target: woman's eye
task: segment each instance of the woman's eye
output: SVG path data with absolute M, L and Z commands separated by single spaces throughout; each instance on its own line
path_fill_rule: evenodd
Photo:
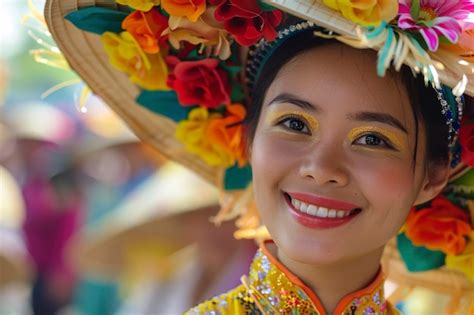
M 356 144 L 370 146 L 375 146 L 392 148 L 392 147 L 383 137 L 373 134 L 366 134 L 356 139 L 354 143 Z
M 312 134 L 311 133 L 306 123 L 302 120 L 298 118 L 294 117 L 289 117 L 284 119 L 279 123 L 285 126 L 287 128 L 291 130 L 308 134 Z

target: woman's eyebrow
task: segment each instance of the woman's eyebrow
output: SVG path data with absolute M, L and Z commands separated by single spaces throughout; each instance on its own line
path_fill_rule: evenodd
M 356 113 L 352 113 L 347 115 L 348 119 L 359 121 L 368 122 L 378 122 L 386 124 L 399 129 L 405 133 L 408 134 L 407 128 L 396 118 L 390 114 L 374 112 L 358 112 Z
M 318 106 L 298 97 L 298 96 L 294 95 L 290 93 L 282 93 L 277 96 L 269 102 L 269 105 L 277 103 L 290 103 L 300 107 L 303 109 L 312 111 L 317 112 L 321 112 L 321 108 Z

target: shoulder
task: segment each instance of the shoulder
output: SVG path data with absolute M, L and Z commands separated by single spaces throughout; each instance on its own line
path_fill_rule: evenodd
M 184 313 L 187 315 L 206 315 L 210 314 L 231 315 L 247 314 L 252 315 L 261 315 L 260 311 L 244 285 L 241 285 L 226 293 L 217 296 L 204 302 Z

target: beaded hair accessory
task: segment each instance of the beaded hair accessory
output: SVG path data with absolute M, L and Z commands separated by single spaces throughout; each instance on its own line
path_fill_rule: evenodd
M 264 66 L 268 60 L 279 47 L 288 39 L 304 31 L 313 30 L 315 35 L 330 38 L 334 38 L 334 33 L 321 27 L 310 21 L 304 21 L 289 26 L 279 31 L 277 36 L 274 41 L 269 42 L 264 39 L 260 40 L 256 45 L 250 48 L 246 68 L 246 82 L 249 93 L 251 95 L 255 83 L 258 79 L 262 71 Z M 443 86 L 438 90 L 433 83 L 433 87 L 436 91 L 438 100 L 441 105 L 441 111 L 446 120 L 446 124 L 448 127 L 448 142 L 453 155 L 452 166 L 455 167 L 459 162 L 459 154 L 455 154 L 455 148 L 463 114 L 464 100 L 463 95 L 454 95 L 449 87 Z
M 320 28 L 311 21 L 305 21 L 295 24 L 293 24 L 286 28 L 279 31 L 278 32 L 275 40 L 270 42 L 262 39 L 255 45 L 249 48 L 247 63 L 245 70 L 245 75 L 246 83 L 250 93 L 252 92 L 254 84 L 260 76 L 261 71 L 267 60 L 271 57 L 272 53 L 288 39 L 304 31 Z

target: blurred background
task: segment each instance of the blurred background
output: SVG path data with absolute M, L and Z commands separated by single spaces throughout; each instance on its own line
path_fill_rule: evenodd
M 218 191 L 178 165 L 168 162 L 140 143 L 118 118 L 80 82 L 78 78 L 68 67 L 48 33 L 41 16 L 45 1 L 1 0 L 0 10 L 0 314 L 101 314 L 162 314 L 178 314 L 201 301 L 228 290 L 240 283 L 240 276 L 246 272 L 256 248 L 252 241 L 234 241 L 232 222 L 215 228 L 209 219 L 218 209 Z
M 179 314 L 201 301 L 239 285 L 241 275 L 246 273 L 256 249 L 254 241 L 237 241 L 233 239 L 234 223 L 229 223 L 216 227 L 208 220 L 218 211 L 218 191 L 178 165 L 168 162 L 140 143 L 117 117 L 98 99 L 87 88 L 69 68 L 51 38 L 42 19 L 44 0 L 0 0 L 0 315 L 21 314 L 103 315 L 116 314 Z M 411 286 L 410 294 L 401 292 L 398 305 L 405 314 L 436 315 L 450 303 L 449 297 Z M 387 293 L 395 292 L 394 284 L 387 283 Z

